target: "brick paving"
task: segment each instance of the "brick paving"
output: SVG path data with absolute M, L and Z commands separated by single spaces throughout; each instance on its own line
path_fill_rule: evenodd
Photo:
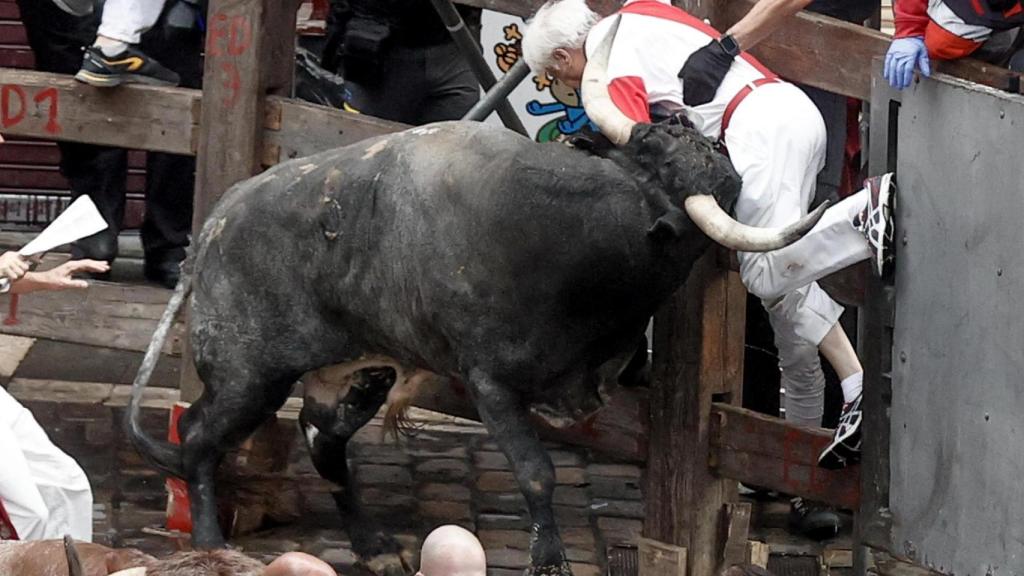
M 478 423 L 416 410 L 418 432 L 397 442 L 383 439 L 380 421 L 375 419 L 351 441 L 349 455 L 360 501 L 404 546 L 414 566 L 421 539 L 434 527 L 448 523 L 459 524 L 477 533 L 487 552 L 491 575 L 519 575 L 528 563 L 529 517 L 524 500 L 516 487 L 507 460 Z M 185 544 L 170 535 L 162 534 L 166 502 L 163 478 L 144 463 L 124 439 L 119 425 L 126 391 L 123 361 L 106 357 L 121 353 L 101 352 L 113 370 L 112 384 L 53 382 L 55 366 L 29 351 L 24 374 L 15 369 L 9 389 L 25 403 L 57 444 L 78 460 L 91 478 L 95 495 L 95 541 L 117 547 L 136 547 L 156 555 L 171 553 Z M 585 450 L 547 442 L 556 470 L 555 510 L 575 576 L 606 574 L 606 548 L 612 544 L 635 543 L 640 533 L 643 510 L 640 467 L 607 460 Z M 290 550 L 302 550 L 327 560 L 342 574 L 367 574 L 358 565 L 330 493 L 333 486 L 315 473 L 295 423 L 284 419 L 278 424 L 293 432 L 293 446 L 282 492 L 285 523 L 233 539 L 230 544 L 263 561 Z M 143 414 L 145 426 L 156 434 L 164 434 L 172 390 L 164 390 Z M 95 381 L 103 375 L 92 360 L 87 375 Z M 46 343 L 47 355 L 66 348 Z M 5 385 L 13 370 L 0 370 Z M 88 347 L 78 347 L 75 356 L 89 353 Z M 61 358 L 64 365 L 75 359 Z
M 524 500 L 515 485 L 508 462 L 478 423 L 422 411 L 413 411 L 417 434 L 397 442 L 383 439 L 380 419 L 375 419 L 351 441 L 349 453 L 359 500 L 402 545 L 412 566 L 418 565 L 417 553 L 423 537 L 438 524 L 455 523 L 474 531 L 485 547 L 492 576 L 519 576 L 527 565 L 530 521 Z M 188 545 L 163 530 L 166 501 L 163 478 L 146 465 L 125 441 L 120 426 L 131 372 L 142 355 L 0 335 L 0 383 L 23 401 L 55 442 L 80 462 L 93 483 L 95 498 L 95 541 L 117 547 L 134 547 L 161 556 Z M 641 532 L 643 515 L 642 468 L 570 446 L 546 442 L 556 469 L 555 513 L 575 576 L 607 574 L 609 547 L 635 545 Z M 370 574 L 358 565 L 331 495 L 333 485 L 316 475 L 296 425 L 293 411 L 277 423 L 293 443 L 288 466 L 273 487 L 277 509 L 270 511 L 278 524 L 232 539 L 230 544 L 263 561 L 293 549 L 311 553 L 332 564 L 344 576 Z M 818 545 L 812 547 L 782 532 L 788 504 L 777 502 L 755 507 L 756 535 L 774 541 L 773 553 L 819 556 L 828 550 Z M 167 408 L 176 398 L 177 369 L 173 361 L 158 371 L 143 411 L 143 425 L 155 435 L 166 435 Z M 218 487 L 245 503 L 255 482 L 229 479 Z M 848 550 L 848 543 L 836 543 L 835 550 Z

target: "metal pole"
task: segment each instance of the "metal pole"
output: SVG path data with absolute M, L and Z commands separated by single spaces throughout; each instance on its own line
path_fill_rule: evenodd
M 497 81 L 480 51 L 479 44 L 472 36 L 458 12 L 450 0 L 431 0 L 431 1 L 442 20 L 485 91 L 490 91 Z M 527 131 L 506 99 L 497 105 L 497 111 L 505 126 L 526 136 Z
M 506 73 L 463 118 L 462 120 L 483 121 L 503 102 L 507 102 L 506 97 L 529 75 L 530 71 L 524 60 L 520 59 Z

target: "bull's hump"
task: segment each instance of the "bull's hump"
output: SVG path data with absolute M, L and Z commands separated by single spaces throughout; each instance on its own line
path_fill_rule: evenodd
M 445 121 L 411 128 L 398 134 L 386 136 L 366 148 L 376 145 L 385 147 L 387 143 L 404 145 L 428 150 L 436 156 L 461 155 L 471 154 L 486 155 L 494 147 L 509 147 L 516 148 L 534 144 L 530 139 L 503 127 L 472 121 Z

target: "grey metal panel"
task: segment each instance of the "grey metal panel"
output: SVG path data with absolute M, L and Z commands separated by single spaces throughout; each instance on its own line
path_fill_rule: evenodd
M 893 356 L 890 498 L 894 551 L 942 572 L 964 576 L 1024 576 L 1024 99 L 950 80 L 922 82 L 901 97 L 897 167 L 899 183 L 895 330 Z

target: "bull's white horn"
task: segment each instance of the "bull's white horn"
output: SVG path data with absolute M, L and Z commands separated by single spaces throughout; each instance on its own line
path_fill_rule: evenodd
M 635 122 L 623 114 L 614 104 L 608 91 L 607 68 L 612 46 L 621 20 L 621 15 L 618 15 L 607 33 L 584 68 L 581 85 L 582 98 L 586 114 L 607 138 L 617 145 L 623 145 L 628 142 Z
M 147 571 L 146 567 L 137 567 L 119 571 L 111 574 L 108 576 L 145 576 Z
M 691 220 L 712 240 L 730 249 L 746 252 L 766 252 L 784 247 L 796 241 L 813 228 L 827 209 L 829 202 L 824 202 L 813 211 L 791 225 L 777 228 L 762 228 L 745 225 L 735 220 L 719 206 L 714 197 L 709 195 L 693 195 L 684 199 L 684 207 Z

